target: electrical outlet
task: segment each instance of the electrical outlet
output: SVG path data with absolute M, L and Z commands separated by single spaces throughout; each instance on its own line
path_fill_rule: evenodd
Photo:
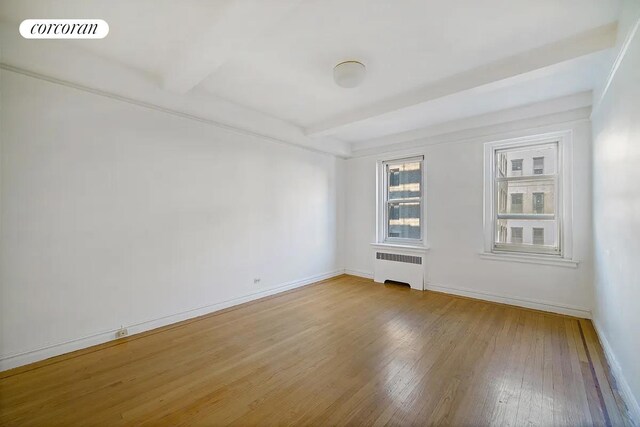
M 254 284 L 259 284 L 261 280 L 260 278 L 254 278 Z
M 126 337 L 128 334 L 128 330 L 125 328 L 121 327 L 117 332 L 116 330 L 116 339 Z

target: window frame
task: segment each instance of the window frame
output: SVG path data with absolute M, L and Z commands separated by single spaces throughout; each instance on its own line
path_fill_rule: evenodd
M 544 161 L 545 157 L 543 156 L 532 157 L 532 175 L 544 175 L 544 169 L 545 169 L 544 165 Z M 537 159 L 541 159 L 542 163 L 542 167 L 540 168 L 536 168 L 536 160 L 539 160 Z M 537 172 L 539 169 L 540 173 Z
M 484 174 L 484 231 L 485 241 L 484 254 L 493 257 L 503 257 L 504 259 L 525 258 L 536 260 L 555 260 L 559 259 L 568 260 L 573 260 L 572 211 L 573 207 L 572 190 L 572 130 L 563 131 L 488 142 L 484 143 L 484 157 L 485 161 Z M 557 161 L 555 206 L 558 219 L 558 251 L 550 253 L 525 246 L 520 247 L 496 248 L 495 239 L 496 227 L 497 227 L 495 183 L 496 166 L 495 161 L 496 152 L 500 150 L 542 145 L 546 143 L 557 143 L 558 148 Z
M 411 155 L 403 155 L 388 157 L 378 160 L 377 165 L 377 191 L 376 206 L 377 218 L 376 241 L 377 243 L 411 247 L 426 247 L 426 199 L 425 195 L 426 187 L 426 162 L 424 154 L 413 154 Z M 388 178 L 387 167 L 390 166 L 417 161 L 421 162 L 420 197 L 415 199 L 420 205 L 419 213 L 420 229 L 420 239 L 396 237 L 388 237 L 388 217 L 389 213 L 388 206 L 391 202 L 388 198 Z
M 562 215 L 557 209 L 555 215 L 534 213 L 530 214 L 523 214 L 523 212 L 511 212 L 514 214 L 522 216 L 522 219 L 546 219 L 540 217 L 557 216 L 558 230 L 558 250 L 541 247 L 535 247 L 531 244 L 525 244 L 523 234 L 523 242 L 517 243 L 508 242 L 499 244 L 494 241 L 492 245 L 492 251 L 495 253 L 504 253 L 519 254 L 523 253 L 541 255 L 561 256 L 562 252 L 561 223 Z M 529 142 L 507 147 L 498 147 L 493 150 L 493 160 L 495 163 L 495 156 L 501 151 L 517 149 L 526 149 L 530 147 L 541 147 L 557 145 L 557 161 L 555 174 L 551 175 L 517 175 L 510 178 L 499 178 L 493 177 L 494 192 L 497 188 L 499 179 L 519 181 L 542 180 L 553 178 L 554 186 L 556 188 L 554 206 L 560 206 L 561 200 L 561 195 L 559 189 L 559 176 L 561 172 L 559 143 L 554 140 L 546 142 Z M 511 193 L 511 195 L 518 194 L 520 195 L 522 203 L 521 207 L 524 208 L 524 193 Z M 494 214 L 494 227 L 500 214 Z

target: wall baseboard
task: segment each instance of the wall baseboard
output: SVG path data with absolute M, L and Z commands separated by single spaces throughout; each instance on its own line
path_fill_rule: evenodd
M 427 283 L 424 289 L 439 292 L 482 300 L 512 305 L 527 308 L 584 318 L 591 319 L 592 315 L 591 310 L 587 308 L 556 303 L 547 301 L 501 295 L 484 292 L 471 289 L 447 286 L 431 283 Z M 350 275 L 372 279 L 373 273 L 360 270 L 345 269 L 344 273 Z
M 587 308 L 556 303 L 547 301 L 501 295 L 465 288 L 452 287 L 428 283 L 425 286 L 425 290 L 429 290 L 494 302 L 522 307 L 582 318 L 591 319 L 592 315 L 591 310 Z
M 374 276 L 373 273 L 368 272 L 360 270 L 346 269 L 344 269 L 344 274 L 360 277 L 369 279 L 373 279 Z
M 633 394 L 630 387 L 625 378 L 621 367 L 615 355 L 611 346 L 606 338 L 606 336 L 598 321 L 594 318 L 592 321 L 605 355 L 613 376 L 614 377 L 618 388 L 626 405 L 630 416 L 635 424 L 636 425 L 640 426 L 640 404 Z
M 237 305 L 283 292 L 344 274 L 344 270 L 340 269 L 330 272 L 306 278 L 288 282 L 259 292 L 252 293 L 239 297 L 215 303 L 132 325 L 124 325 L 128 330 L 130 336 L 218 311 Z M 113 329 L 64 342 L 58 343 L 24 352 L 0 356 L 0 372 L 68 353 L 112 341 L 116 339 L 115 334 L 117 330 Z

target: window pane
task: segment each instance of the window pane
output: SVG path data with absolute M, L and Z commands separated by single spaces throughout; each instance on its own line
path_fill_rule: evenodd
M 558 249 L 557 230 L 557 223 L 553 220 L 498 220 L 496 230 L 496 244 L 502 245 L 509 244 L 520 244 L 533 247 L 537 246 L 551 250 Z
M 420 239 L 420 220 L 421 204 L 418 202 L 388 202 L 388 222 L 387 227 L 388 233 L 388 237 L 395 238 L 401 238 Z
M 422 169 L 421 171 L 422 162 L 417 161 L 405 163 L 388 165 L 388 181 L 389 185 L 388 192 L 388 199 L 391 200 L 395 199 L 414 198 L 421 196 Z
M 560 253 L 559 220 L 557 208 L 556 180 L 558 163 L 558 143 L 543 143 L 496 150 L 495 155 L 495 191 L 494 248 L 498 250 L 551 254 Z
M 552 175 L 557 173 L 557 144 L 542 144 L 537 146 L 533 146 L 500 150 L 496 151 L 496 177 L 505 177 L 530 176 L 543 174 L 548 175 Z
M 496 201 L 496 207 L 498 214 L 555 214 L 555 182 L 553 178 L 545 179 L 532 180 L 524 179 L 509 181 L 500 181 L 497 186 Z

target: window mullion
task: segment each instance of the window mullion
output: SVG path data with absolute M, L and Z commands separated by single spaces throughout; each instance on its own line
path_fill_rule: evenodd
M 418 198 L 407 198 L 393 199 L 389 199 L 388 198 L 387 203 L 417 203 L 421 202 L 422 198 L 420 197 Z
M 506 182 L 529 181 L 547 181 L 553 179 L 557 179 L 557 174 L 549 174 L 545 175 L 532 175 L 522 176 L 500 177 L 494 177 L 495 182 Z

